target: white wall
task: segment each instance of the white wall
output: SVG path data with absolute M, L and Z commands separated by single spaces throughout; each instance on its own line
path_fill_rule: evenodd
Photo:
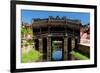
M 10 73 L 10 0 L 0 0 L 0 10 L 1 8 L 0 13 L 0 73 Z M 63 70 L 48 71 L 43 71 L 40 73 L 47 73 L 45 72 L 52 73 L 58 73 L 56 72 L 61 73 L 76 73 L 74 72 L 81 73 L 99 73 L 100 71 L 100 56 L 99 58 L 100 54 L 100 38 L 96 39 L 98 40 L 98 67 L 96 68 L 92 68 L 78 69 Z M 100 1 L 98 0 L 99 1 L 95 0 L 33 0 L 36 1 L 44 1 L 48 2 L 46 1 L 52 2 L 56 2 L 61 3 L 59 2 L 64 3 L 72 3 L 83 4 L 87 4 L 94 5 L 98 4 L 98 37 L 100 37 L 100 32 L 99 34 L 100 28 L 99 29 L 100 25 L 100 19 L 99 21 L 100 17 L 99 18 L 100 14 Z M 39 73 L 41 72 L 37 72 L 35 73 Z M 31 73 L 33 72 L 28 72 Z

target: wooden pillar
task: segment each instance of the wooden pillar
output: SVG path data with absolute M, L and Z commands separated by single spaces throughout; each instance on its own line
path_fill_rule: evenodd
M 47 37 L 47 61 L 51 61 L 51 37 Z
M 73 37 L 71 41 L 72 43 L 72 49 L 76 48 L 75 47 L 75 39 Z
M 68 60 L 68 38 L 66 37 L 64 37 L 64 60 Z
M 71 45 L 72 47 L 71 52 L 74 48 L 75 50 L 75 39 L 73 37 L 71 41 L 72 42 Z M 71 54 L 71 60 L 75 60 L 75 59 Z
M 42 53 L 43 53 L 43 49 L 42 38 L 39 38 L 39 52 Z M 43 56 L 40 57 L 40 62 L 43 61 Z

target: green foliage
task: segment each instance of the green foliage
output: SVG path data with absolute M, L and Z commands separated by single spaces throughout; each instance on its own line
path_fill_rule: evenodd
M 24 27 L 21 27 L 21 31 L 22 35 L 25 35 L 32 34 L 32 30 Z
M 57 48 L 57 45 L 52 42 L 52 48 L 54 52 Z
M 28 44 L 31 45 L 32 45 L 33 41 L 34 40 L 27 40 Z
M 77 59 L 81 60 L 85 60 L 90 59 L 88 57 L 78 52 L 74 51 L 73 51 L 69 54 L 71 54 Z
M 35 62 L 39 60 L 39 58 L 43 55 L 41 54 L 37 51 L 33 49 L 28 52 L 26 52 L 22 53 L 22 58 L 21 59 L 22 63 L 33 62 Z

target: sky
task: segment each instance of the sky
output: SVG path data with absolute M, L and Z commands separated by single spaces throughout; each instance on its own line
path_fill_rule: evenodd
M 80 20 L 82 24 L 83 25 L 89 23 L 90 19 L 90 13 L 76 12 L 62 12 L 58 11 L 60 12 L 56 11 L 46 11 L 32 10 L 21 10 L 21 21 L 25 23 L 31 24 L 32 23 L 32 19 L 38 18 L 42 18 L 40 19 L 44 18 L 48 18 L 50 16 L 56 17 L 57 16 L 61 17 L 66 16 L 66 18 L 71 19 Z

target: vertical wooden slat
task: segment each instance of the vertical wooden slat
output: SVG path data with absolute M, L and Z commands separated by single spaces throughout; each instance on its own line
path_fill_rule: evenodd
M 66 37 L 64 37 L 64 60 L 67 60 L 68 58 L 68 38 Z
M 43 47 L 42 42 L 42 38 L 39 38 L 39 52 L 42 53 L 43 53 Z M 43 56 L 41 56 L 40 59 L 40 61 L 43 61 Z
M 47 37 L 47 61 L 51 61 L 51 37 Z

